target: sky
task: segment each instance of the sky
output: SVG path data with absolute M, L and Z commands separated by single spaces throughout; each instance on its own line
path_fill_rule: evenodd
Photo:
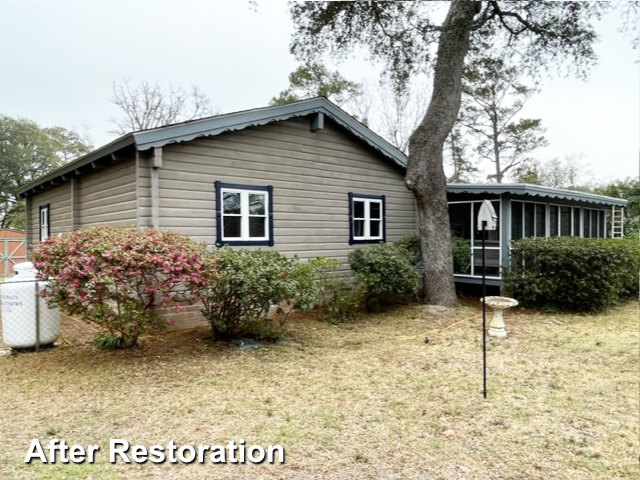
M 58 1 L 0 0 L 0 114 L 31 119 L 44 127 L 58 126 L 86 131 L 96 147 L 113 140 L 111 118 L 120 114 L 111 102 L 113 84 L 129 80 L 134 84 L 144 81 L 188 89 L 194 84 L 210 97 L 213 106 L 223 113 L 264 106 L 288 84 L 288 75 L 299 65 L 288 50 L 293 29 L 285 1 L 260 1 L 255 9 L 247 1 Z M 616 14 L 610 14 L 596 25 L 602 41 L 595 47 L 600 60 L 587 82 L 560 76 L 544 80 L 541 93 L 530 100 L 523 111 L 525 117 L 542 119 L 550 145 L 535 152 L 540 160 L 582 154 L 585 170 L 598 182 L 639 175 L 640 127 L 640 65 L 637 61 L 640 52 L 632 50 L 629 39 L 618 32 L 620 21 Z M 361 55 L 355 55 L 335 65 L 346 78 L 356 81 L 376 82 L 381 67 L 368 64 Z

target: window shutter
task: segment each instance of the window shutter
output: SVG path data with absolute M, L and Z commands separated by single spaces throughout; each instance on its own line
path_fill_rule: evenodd
M 349 244 L 353 246 L 353 193 L 349 191 L 348 196 L 348 205 L 349 235 Z
M 386 218 L 387 220 L 386 213 L 386 197 L 387 196 L 383 195 L 381 196 L 382 202 L 382 243 L 386 243 Z
M 221 189 L 221 182 L 219 181 L 214 182 L 215 190 L 215 199 L 216 221 L 216 245 L 222 245 L 222 225 L 221 210 L 222 206 Z
M 268 210 L 269 232 L 269 246 L 273 246 L 275 242 L 274 241 L 274 232 L 273 209 L 273 188 L 270 184 L 268 187 L 267 185 L 268 199 Z

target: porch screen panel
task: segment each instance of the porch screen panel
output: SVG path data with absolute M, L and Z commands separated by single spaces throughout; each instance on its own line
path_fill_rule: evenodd
M 535 204 L 536 210 L 536 237 L 546 237 L 546 205 L 542 204 Z
M 572 231 L 571 216 L 571 207 L 562 206 L 560 209 L 560 236 L 570 236 Z
M 598 211 L 592 209 L 591 214 L 591 237 L 596 238 L 598 237 Z
M 491 277 L 496 277 L 500 276 L 500 251 L 497 249 L 486 249 L 485 266 L 485 275 Z M 475 249 L 474 262 L 474 275 L 478 276 L 482 275 L 482 256 L 481 249 Z
M 605 236 L 605 212 L 603 211 L 598 211 L 598 219 L 599 217 L 598 226 L 598 234 L 599 238 L 604 238 Z
M 471 241 L 472 217 L 471 219 L 472 203 L 460 203 L 458 204 L 449 204 L 449 212 L 452 236 L 456 236 L 465 239 L 470 243 Z
M 499 247 L 500 243 L 500 206 L 498 201 L 491 201 L 497 217 L 497 226 L 496 230 L 488 230 L 486 233 L 486 247 Z M 476 223 L 479 211 L 482 204 L 479 202 L 473 203 L 473 213 L 474 229 L 477 228 L 475 224 Z M 482 232 L 477 230 L 474 239 L 474 246 L 482 246 Z
M 532 203 L 524 203 L 524 237 L 535 237 L 535 205 Z
M 511 203 L 511 240 L 517 240 L 523 238 L 523 203 L 515 201 Z
M 584 209 L 583 213 L 584 217 L 583 222 L 584 222 L 583 229 L 583 237 L 588 239 L 591 235 L 590 236 L 591 215 L 591 210 L 589 209 Z
M 558 236 L 559 232 L 558 227 L 558 206 L 551 205 L 549 208 L 549 223 L 550 223 L 549 227 L 550 237 Z
M 580 236 L 580 208 L 574 207 L 573 210 L 573 236 Z

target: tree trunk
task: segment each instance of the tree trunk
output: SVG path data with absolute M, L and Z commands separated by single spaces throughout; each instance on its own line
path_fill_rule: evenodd
M 452 2 L 440 36 L 435 67 L 432 97 L 425 117 L 410 138 L 407 176 L 405 182 L 416 198 L 424 269 L 423 279 L 426 303 L 453 307 L 458 305 L 455 289 L 450 226 L 447 202 L 446 179 L 443 163 L 443 145 L 452 129 L 460 109 L 463 65 L 469 46 L 472 21 L 481 8 L 481 2 L 458 0 Z

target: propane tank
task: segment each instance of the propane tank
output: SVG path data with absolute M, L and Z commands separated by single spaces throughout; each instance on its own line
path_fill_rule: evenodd
M 13 348 L 28 348 L 51 344 L 58 338 L 60 331 L 60 317 L 58 308 L 49 308 L 45 300 L 41 297 L 36 297 L 36 284 L 39 291 L 45 288 L 47 282 L 36 282 L 36 270 L 31 262 L 23 262 L 14 266 L 14 276 L 10 277 L 0 284 L 2 329 L 3 340 L 6 345 Z M 39 335 L 36 335 L 36 315 L 39 315 Z

